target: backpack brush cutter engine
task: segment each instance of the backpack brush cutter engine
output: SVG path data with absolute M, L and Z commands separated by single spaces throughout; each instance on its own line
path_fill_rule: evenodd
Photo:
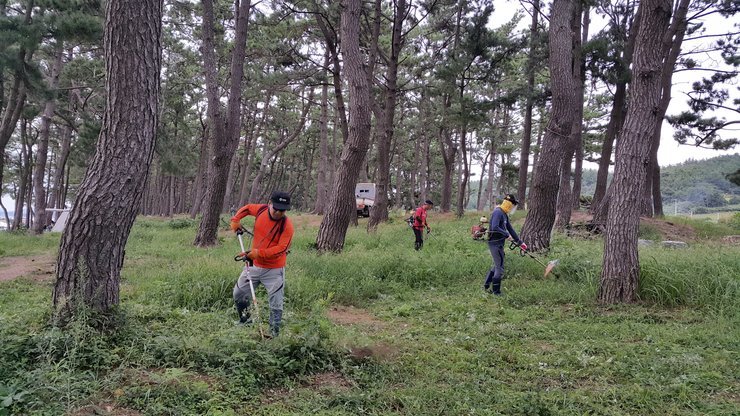
M 511 250 L 515 250 L 516 248 L 520 248 L 520 256 L 528 256 L 545 268 L 543 278 L 547 278 L 551 274 L 559 279 L 560 278 L 553 270 L 557 265 L 560 261 L 558 259 L 552 260 L 545 264 L 539 259 L 533 255 L 528 251 L 521 248 L 520 244 L 512 241 L 509 247 Z

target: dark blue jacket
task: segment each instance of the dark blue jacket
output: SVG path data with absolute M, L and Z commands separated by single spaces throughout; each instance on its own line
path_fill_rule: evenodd
M 508 216 L 500 207 L 496 207 L 493 211 L 490 217 L 489 228 L 489 243 L 498 246 L 503 246 L 505 241 L 509 236 L 513 237 L 515 242 L 520 243 L 520 240 L 516 232 L 510 224 Z

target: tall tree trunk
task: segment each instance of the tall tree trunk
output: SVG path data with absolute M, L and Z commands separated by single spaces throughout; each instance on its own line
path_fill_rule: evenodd
M 35 198 L 34 203 L 34 209 L 35 213 L 34 224 L 31 230 L 34 234 L 41 234 L 47 225 L 46 216 L 47 197 L 45 188 L 44 179 L 46 168 L 51 122 L 56 106 L 56 90 L 58 86 L 59 77 L 62 67 L 62 59 L 65 52 L 61 40 L 56 47 L 53 64 L 52 63 L 48 81 L 49 88 L 54 94 L 47 100 L 45 104 L 41 122 L 39 139 L 37 149 L 36 163 L 34 167 L 33 186 Z
M 468 158 L 467 145 L 467 122 L 463 120 L 460 135 L 460 146 L 461 150 L 460 157 L 460 161 L 462 170 L 459 185 L 456 210 L 456 214 L 458 218 L 462 218 L 465 210 L 465 200 L 467 193 L 467 185 L 470 175 L 467 158 Z M 461 106 L 464 101 L 463 98 L 463 87 L 460 88 L 460 94 Z M 462 110 L 464 115 L 465 110 L 464 107 Z
M 577 2 L 572 23 L 573 35 L 573 66 L 572 70 L 575 96 L 573 112 L 573 121 L 569 146 L 563 159 L 561 166 L 560 186 L 557 203 L 556 228 L 562 231 L 570 222 L 574 199 L 577 203 L 580 194 L 574 194 L 570 183 L 573 178 L 571 167 L 573 157 L 579 153 L 577 149 L 582 149 L 583 112 L 585 73 L 585 62 L 583 58 L 582 45 L 587 40 L 589 23 L 589 8 L 582 9 L 581 3 Z M 580 165 L 581 160 L 575 162 Z
M 350 109 L 349 126 L 349 137 L 344 145 L 333 188 L 333 193 L 318 232 L 316 243 L 318 250 L 338 252 L 343 249 L 347 228 L 351 219 L 355 215 L 354 190 L 360 167 L 368 149 L 370 128 L 370 93 L 360 48 L 360 19 L 362 4 L 361 0 L 342 0 L 342 11 L 341 26 L 345 72 L 349 87 Z
M 62 196 L 62 188 L 65 170 L 71 146 L 72 127 L 66 124 L 65 124 L 61 131 L 60 148 L 57 157 L 52 178 L 51 193 L 49 204 L 52 208 L 60 209 L 65 205 Z M 56 215 L 51 216 L 55 222 L 58 216 Z M 71 102 L 68 108 L 72 108 Z
M 317 13 L 315 14 L 317 23 L 321 31 L 324 36 L 326 45 L 332 61 L 332 75 L 334 90 L 334 94 L 336 102 L 336 110 L 344 144 L 348 139 L 349 134 L 347 117 L 344 99 L 342 91 L 342 82 L 340 70 L 341 65 L 337 48 L 337 38 L 335 33 L 329 29 L 324 17 L 318 10 L 318 2 L 315 2 Z
M 12 225 L 10 225 L 10 230 L 17 230 L 21 227 L 23 219 L 23 212 L 27 199 L 27 190 L 29 186 L 28 176 L 27 172 L 30 172 L 31 149 L 32 145 L 29 143 L 30 139 L 28 136 L 28 120 L 22 119 L 20 128 L 21 150 L 19 157 L 19 174 L 18 194 L 16 201 L 14 217 Z
M 519 175 L 517 197 L 522 207 L 524 207 L 526 199 L 527 180 L 532 127 L 533 100 L 535 75 L 535 52 L 538 39 L 538 32 L 539 0 L 534 0 L 533 4 L 532 17 L 530 28 L 530 33 L 529 48 L 527 66 L 527 95 L 525 107 L 523 134 L 521 144 Z
M 570 0 L 555 0 L 552 7 L 549 48 L 552 97 L 552 112 L 543 141 L 543 146 L 530 195 L 530 206 L 525 224 L 522 230 L 522 237 L 534 251 L 549 249 L 551 231 L 555 220 L 555 212 L 559 183 L 559 168 L 567 142 L 570 137 L 573 121 L 573 111 L 575 99 L 572 68 L 573 52 L 572 42 L 573 38 L 570 24 L 574 2 Z
M 488 171 L 488 176 L 486 185 L 486 189 L 484 199 L 484 210 L 487 204 L 492 210 L 495 204 L 494 199 L 494 191 L 493 193 L 494 186 L 495 164 L 497 153 L 496 141 L 492 138 L 490 141 L 490 155 Z
M 231 58 L 227 113 L 225 119 L 220 110 L 220 96 L 218 92 L 216 60 L 213 41 L 214 31 L 213 0 L 203 0 L 203 53 L 206 78 L 206 91 L 208 98 L 208 109 L 210 157 L 204 202 L 203 217 L 200 223 L 194 244 L 201 247 L 212 246 L 217 243 L 216 237 L 220 215 L 222 211 L 228 173 L 233 155 L 237 147 L 241 125 L 241 99 L 248 23 L 250 8 L 250 0 L 236 0 L 235 5 L 237 12 L 234 45 Z
M 62 323 L 67 321 L 81 304 L 98 312 L 107 312 L 119 302 L 120 271 L 124 261 L 124 248 L 140 204 L 154 150 L 160 91 L 162 0 L 110 0 L 107 6 L 104 45 L 106 64 L 106 107 L 101 132 L 92 162 L 80 186 L 78 194 L 61 239 L 53 297 L 56 319 Z
M 388 220 L 388 195 L 390 184 L 390 147 L 393 140 L 395 110 L 398 92 L 397 82 L 398 74 L 398 64 L 402 47 L 404 43 L 403 33 L 403 23 L 408 13 L 406 0 L 397 0 L 395 5 L 392 35 L 391 51 L 388 61 L 388 66 L 385 77 L 386 83 L 384 90 L 384 101 L 383 118 L 377 127 L 381 132 L 382 136 L 378 139 L 378 176 L 376 182 L 376 199 L 371 211 L 367 227 L 369 231 L 376 229 L 378 224 Z
M 209 135 L 207 126 L 202 126 L 202 133 L 200 145 L 198 168 L 196 172 L 195 180 L 192 197 L 192 204 L 190 212 L 190 218 L 195 219 L 196 215 L 201 212 L 202 202 L 203 204 L 204 184 L 207 173 L 209 156 L 209 148 L 208 139 Z
M 327 174 L 329 170 L 328 121 L 329 121 L 328 108 L 328 84 L 323 82 L 322 86 L 321 103 L 319 142 L 319 165 L 317 169 L 316 196 L 314 211 L 316 214 L 323 215 L 328 197 L 328 191 Z M 330 58 L 328 49 L 324 57 L 324 67 L 328 67 Z
M 481 166 L 481 172 L 479 184 L 477 193 L 476 208 L 477 211 L 482 211 L 485 207 L 485 200 L 482 199 L 483 181 L 486 174 L 486 170 L 491 154 L 490 150 L 488 150 Z
M 638 11 L 632 20 L 622 58 L 622 62 L 618 68 L 618 82 L 617 82 L 610 116 L 601 150 L 596 185 L 591 207 L 592 213 L 596 214 L 606 194 L 609 169 L 611 162 L 611 157 L 615 140 L 620 136 L 625 116 L 627 110 L 626 99 L 627 84 L 630 77 L 629 68 L 631 64 L 633 56 L 635 41 L 639 27 L 640 20 Z
M 661 93 L 661 68 L 667 53 L 662 41 L 666 34 L 672 10 L 670 0 L 644 0 L 640 5 L 641 20 L 635 46 L 633 71 L 630 95 L 631 100 L 621 137 L 617 145 L 616 164 L 610 199 L 609 215 L 607 221 L 605 244 L 598 300 L 603 304 L 635 301 L 638 284 L 639 268 L 637 241 L 639 221 L 639 202 L 644 184 L 645 171 L 649 156 L 653 131 L 656 124 L 660 119 L 658 115 Z
M 15 129 L 24 107 L 27 91 L 25 68 L 26 62 L 31 60 L 32 53 L 29 53 L 26 49 L 25 43 L 22 42 L 18 52 L 18 61 L 20 64 L 15 71 L 13 84 L 11 88 L 7 101 L 0 102 L 1 117 L 0 120 L 0 188 L 2 190 L 4 166 L 4 155 L 6 147 Z M 25 25 L 29 25 L 31 22 L 32 11 L 34 6 L 34 1 L 30 0 L 26 6 L 25 19 Z
M 660 193 L 660 183 L 659 166 L 657 155 L 660 144 L 661 133 L 663 121 L 671 99 L 672 78 L 675 66 L 680 53 L 687 26 L 687 14 L 690 0 L 680 0 L 678 4 L 669 29 L 663 41 L 668 51 L 668 55 L 662 66 L 661 85 L 661 97 L 659 111 L 659 119 L 654 129 L 650 154 L 650 160 L 645 178 L 644 213 L 650 216 L 663 216 L 662 205 L 662 197 Z M 652 188 L 657 187 L 657 192 Z

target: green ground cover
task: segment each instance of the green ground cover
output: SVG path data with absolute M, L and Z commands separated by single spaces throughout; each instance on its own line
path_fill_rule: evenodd
M 543 280 L 540 264 L 509 251 L 503 297 L 493 298 L 480 289 L 491 260 L 484 244 L 470 240 L 468 233 L 480 213 L 472 213 L 460 220 L 438 214 L 429 215 L 434 231 L 421 252 L 413 252 L 413 238 L 400 213 L 371 236 L 362 227 L 350 228 L 343 254 L 318 256 L 312 247 L 320 220 L 315 216 L 293 215 L 297 230 L 287 267 L 285 330 L 277 340 L 261 341 L 255 328 L 236 326 L 230 291 L 241 266 L 232 260 L 239 247 L 232 234 L 221 232 L 221 246 L 205 250 L 192 247 L 196 222 L 139 218 L 131 232 L 123 271 L 120 308 L 101 331 L 87 325 L 86 312 L 64 332 L 49 326 L 52 280 L 26 277 L 0 282 L 0 414 L 233 415 L 431 415 L 559 415 L 723 415 L 740 413 L 740 246 L 721 243 L 717 237 L 737 233 L 729 225 L 687 221 L 684 225 L 695 227 L 697 238 L 687 250 L 641 247 L 640 303 L 605 308 L 595 304 L 603 242 L 555 236 L 552 252 L 543 260 L 560 259 L 557 271 L 561 278 Z M 33 237 L 0 233 L 0 257 L 35 255 L 56 250 L 58 236 Z M 658 231 L 648 228 L 642 233 L 653 236 Z

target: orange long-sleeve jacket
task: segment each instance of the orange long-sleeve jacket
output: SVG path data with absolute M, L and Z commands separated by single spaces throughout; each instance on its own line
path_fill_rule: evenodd
M 254 227 L 254 234 L 251 247 L 251 251 L 255 253 L 254 263 L 257 267 L 268 268 L 281 268 L 285 266 L 287 254 L 294 232 L 294 228 L 290 219 L 286 216 L 279 220 L 274 220 L 270 217 L 269 210 L 265 204 L 247 204 L 239 209 L 236 214 L 232 217 L 231 222 L 238 222 L 246 216 L 252 216 L 256 217 Z

